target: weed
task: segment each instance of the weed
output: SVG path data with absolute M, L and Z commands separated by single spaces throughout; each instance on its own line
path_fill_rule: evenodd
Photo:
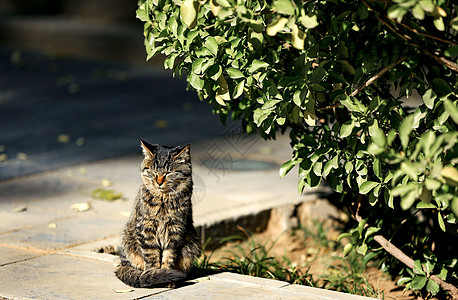
M 361 295 L 371 297 L 377 297 L 381 300 L 380 293 L 375 290 L 368 281 L 367 277 L 364 275 L 365 267 L 363 261 L 363 257 L 355 253 L 352 253 L 345 258 L 336 256 L 332 257 L 333 261 L 326 273 L 321 278 L 324 283 L 322 287 L 347 293 Z
M 203 272 L 229 272 L 284 281 L 290 283 L 335 290 L 337 291 L 383 299 L 383 295 L 372 287 L 364 273 L 366 267 L 362 257 L 356 254 L 352 254 L 346 257 L 339 256 L 343 249 L 341 244 L 328 238 L 330 229 L 320 222 L 315 222 L 313 228 L 300 227 L 287 234 L 299 239 L 303 245 L 304 251 L 312 249 L 316 250 L 307 264 L 299 264 L 294 262 L 285 254 L 278 258 L 270 253 L 280 237 L 261 243 L 256 236 L 239 227 L 244 235 L 229 236 L 220 241 L 220 246 L 210 252 L 205 250 L 210 242 L 210 238 L 203 244 L 203 253 L 195 267 Z M 310 265 L 319 259 L 320 268 L 325 269 L 320 275 L 310 273 Z M 221 246 L 227 243 L 231 245 L 229 249 Z M 218 251 L 217 260 L 212 257 Z M 222 257 L 221 252 L 224 252 Z

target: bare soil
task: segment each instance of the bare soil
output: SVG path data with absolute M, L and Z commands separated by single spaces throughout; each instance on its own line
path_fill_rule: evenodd
M 343 258 L 342 245 L 335 241 L 340 233 L 337 222 L 330 221 L 323 223 L 319 223 L 322 229 L 316 230 L 316 223 L 308 225 L 314 229 L 306 228 L 287 231 L 280 235 L 273 236 L 269 231 L 252 235 L 245 241 L 230 242 L 219 248 L 212 253 L 212 262 L 222 262 L 235 256 L 242 256 L 251 252 L 256 245 L 261 245 L 268 249 L 269 256 L 275 257 L 281 262 L 285 256 L 290 260 L 290 266 L 296 266 L 304 274 L 309 273 L 313 279 L 315 287 L 331 289 L 342 291 L 342 282 L 349 286 L 358 286 L 352 293 L 382 299 L 413 300 L 418 298 L 408 290 L 404 292 L 402 287 L 396 285 L 397 278 L 392 278 L 374 266 L 369 265 L 365 269 L 361 267 L 362 272 L 354 275 L 355 270 L 347 260 Z M 366 278 L 363 280 L 354 280 L 355 275 L 358 278 Z M 239 251 L 243 248 L 243 254 Z

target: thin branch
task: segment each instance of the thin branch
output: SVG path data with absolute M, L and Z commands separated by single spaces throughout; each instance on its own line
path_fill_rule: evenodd
M 354 96 L 356 95 L 367 87 L 389 70 L 400 63 L 406 59 L 406 57 L 402 57 L 395 62 L 388 66 L 384 68 L 375 75 L 367 80 L 366 82 L 351 93 L 350 96 Z
M 362 0 L 363 3 L 371 10 L 372 10 L 387 19 L 395 23 L 404 27 L 410 31 L 418 35 L 419 35 L 438 41 L 445 43 L 454 45 L 458 45 L 456 42 L 446 39 L 434 36 L 430 34 L 418 31 L 418 30 L 406 24 L 397 21 L 385 15 L 377 10 L 364 0 Z M 372 2 L 376 2 L 378 1 L 374 1 Z M 386 1 L 389 2 L 391 1 Z
M 420 35 L 436 40 L 441 42 L 450 44 L 454 45 L 458 45 L 456 42 L 446 39 L 441 38 L 425 33 L 419 31 L 413 28 L 406 24 L 398 22 L 388 17 L 386 17 L 390 20 L 406 28 L 414 33 L 418 35 Z
M 414 29 L 409 26 L 392 19 L 378 11 L 370 5 L 364 0 L 361 0 L 367 7 L 375 12 L 381 16 L 375 17 L 395 34 L 407 42 L 412 46 L 421 49 L 420 45 L 414 43 L 412 37 L 406 34 L 401 34 L 398 29 L 392 26 L 387 20 L 389 20 L 395 23 L 405 27 L 411 31 L 417 34 L 422 35 L 446 43 L 457 45 L 455 42 L 435 37 L 431 35 L 422 33 Z M 449 60 L 444 57 L 439 56 L 432 53 L 427 50 L 422 50 L 425 54 L 433 58 L 439 63 L 456 72 L 458 72 L 458 65 L 455 63 Z
M 430 52 L 427 50 L 423 50 L 423 52 L 427 55 L 431 57 L 438 62 L 445 65 L 446 66 L 456 72 L 458 72 L 458 65 L 452 61 L 449 60 L 443 57 L 441 57 L 435 54 Z
M 381 245 L 384 249 L 386 251 L 403 263 L 408 267 L 414 270 L 414 260 L 408 256 L 393 244 L 381 235 L 375 235 L 374 240 Z M 449 292 L 453 299 L 458 300 L 458 288 L 451 284 L 446 282 L 440 278 L 435 275 L 431 275 L 430 278 L 440 286 L 444 290 Z M 357 209 L 354 215 L 355 219 L 359 222 L 363 220 L 359 213 L 361 205 L 362 200 L 362 196 L 359 194 L 357 206 Z M 368 228 L 370 224 L 366 223 L 364 228 Z
M 336 104 L 324 107 L 319 107 L 315 109 L 319 111 L 320 111 L 324 110 L 329 109 L 337 108 L 341 106 L 341 103 L 340 102 L 336 103 Z

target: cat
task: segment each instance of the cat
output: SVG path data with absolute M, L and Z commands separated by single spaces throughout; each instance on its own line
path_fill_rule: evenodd
M 132 212 L 123 232 L 120 252 L 121 262 L 115 273 L 119 279 L 130 286 L 146 288 L 157 287 L 173 287 L 179 282 L 185 279 L 192 266 L 195 259 L 199 256 L 201 249 L 197 233 L 193 225 L 191 197 L 193 188 L 191 159 L 190 154 L 190 145 L 183 147 L 173 147 L 153 145 L 141 140 L 141 146 L 144 158 L 141 164 L 141 174 L 142 184 L 133 206 Z

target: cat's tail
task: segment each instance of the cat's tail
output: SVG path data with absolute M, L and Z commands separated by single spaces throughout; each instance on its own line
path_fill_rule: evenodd
M 151 269 L 144 271 L 134 268 L 129 264 L 119 266 L 115 273 L 118 278 L 126 284 L 138 288 L 145 288 L 166 286 L 184 280 L 186 276 L 186 274 L 178 270 L 168 269 Z

